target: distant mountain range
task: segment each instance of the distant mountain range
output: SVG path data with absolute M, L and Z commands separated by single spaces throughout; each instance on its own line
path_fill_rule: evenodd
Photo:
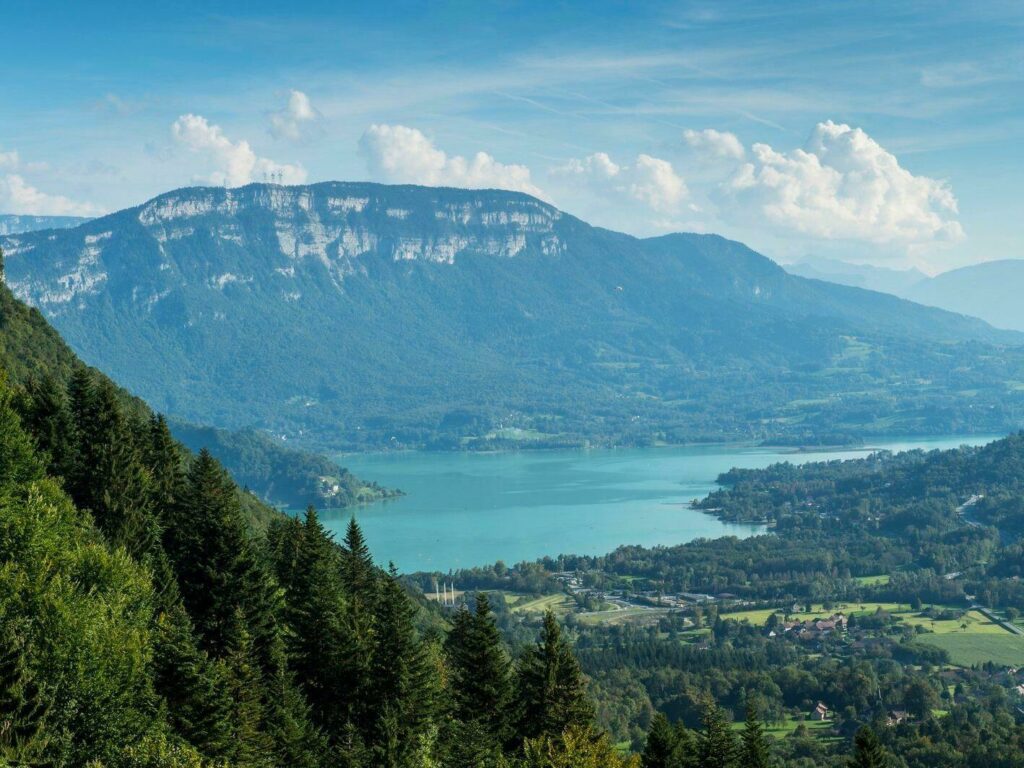
M 673 235 L 645 240 L 597 228 L 520 193 L 331 182 L 303 187 L 186 188 L 67 230 L 0 237 L 7 259 L 7 282 L 18 296 L 41 310 L 88 362 L 103 368 L 163 411 L 197 423 L 266 429 L 305 445 L 344 449 L 400 445 L 479 447 L 785 437 L 790 440 L 938 431 L 1001 430 L 1023 422 L 1024 336 L 878 293 L 796 277 L 743 245 L 710 235 Z
M 73 227 L 85 222 L 87 218 L 71 216 L 45 216 L 6 214 L 0 214 L 0 236 L 19 234 L 33 231 L 49 229 L 61 229 Z
M 833 259 L 816 259 L 795 264 L 785 265 L 785 269 L 792 274 L 813 279 L 824 280 L 831 282 L 895 295 L 904 298 L 910 298 L 911 290 L 920 282 L 928 280 L 928 275 L 916 269 L 899 270 L 867 265 L 853 264 Z
M 815 261 L 785 266 L 791 274 L 885 292 L 923 304 L 979 318 L 998 328 L 1024 331 L 1024 303 L 1020 300 L 1024 292 L 1024 260 L 1002 260 L 985 262 L 953 270 L 931 277 L 917 270 L 894 270 L 864 265 L 854 265 L 839 261 Z

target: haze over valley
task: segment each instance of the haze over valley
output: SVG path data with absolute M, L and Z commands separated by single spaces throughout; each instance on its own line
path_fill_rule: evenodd
M 1021 212 L 1024 5 L 988 0 L 970 3 L 540 2 L 121 2 L 4 4 L 0 123 L 0 768 L 1024 768 L 1024 219 Z

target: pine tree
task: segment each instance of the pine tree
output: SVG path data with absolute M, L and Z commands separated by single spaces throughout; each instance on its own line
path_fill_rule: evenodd
M 411 761 L 421 738 L 430 722 L 435 696 L 432 674 L 423 645 L 417 636 L 414 624 L 415 609 L 402 587 L 392 563 L 388 575 L 381 582 L 381 593 L 377 608 L 377 629 L 372 674 L 373 684 L 371 702 L 378 715 L 375 731 L 379 765 L 390 768 L 413 767 Z
M 683 768 L 686 764 L 680 739 L 681 729 L 677 729 L 672 726 L 664 714 L 659 712 L 653 718 L 649 729 L 646 743 L 641 758 L 642 768 Z
M 317 768 L 324 763 L 324 758 L 329 751 L 325 735 L 313 726 L 310 707 L 286 670 L 282 669 L 271 677 L 266 686 L 268 693 L 266 704 L 266 731 L 273 741 L 277 765 L 293 768 Z
M 737 752 L 735 740 L 724 712 L 710 697 L 705 700 L 703 711 L 703 726 L 699 741 L 698 755 L 700 768 L 733 768 L 737 765 L 736 760 Z
M 144 460 L 151 478 L 150 488 L 154 511 L 161 525 L 165 527 L 169 524 L 175 507 L 183 497 L 185 490 L 185 474 L 183 466 L 181 449 L 172 436 L 165 418 L 161 415 L 155 415 L 150 419 L 144 454 Z
M 244 617 L 240 609 L 234 612 L 229 627 L 224 657 L 221 663 L 232 706 L 230 719 L 232 748 L 228 756 L 229 761 L 240 768 L 272 766 L 273 744 L 265 730 L 264 695 L 260 671 L 255 661 L 255 654 L 251 635 L 246 628 Z
M 290 630 L 288 634 L 288 663 L 297 683 L 311 706 L 314 719 L 336 741 L 362 699 L 367 695 L 370 683 L 368 676 L 369 665 L 365 658 L 359 658 L 346 616 L 346 601 L 341 572 L 341 554 L 320 522 L 315 509 L 309 507 L 304 522 L 293 520 L 275 523 L 268 532 L 268 548 L 279 581 L 285 588 L 285 617 Z
M 877 736 L 873 730 L 867 726 L 863 726 L 856 732 L 854 740 L 854 754 L 850 762 L 851 768 L 887 768 L 890 764 L 888 757 Z
M 241 611 L 246 630 L 250 634 L 260 668 L 271 675 L 285 662 L 277 614 L 280 609 L 277 585 L 255 552 L 246 532 L 236 488 L 226 473 L 207 451 L 203 450 L 193 462 L 182 499 L 173 512 L 167 530 L 168 552 L 177 575 L 182 597 L 203 647 L 216 659 L 225 655 L 237 611 Z
M 532 738 L 543 735 L 558 737 L 569 727 L 592 727 L 595 713 L 585 691 L 585 681 L 578 662 L 562 634 L 554 614 L 549 610 L 545 615 L 540 638 L 537 644 L 526 651 L 520 661 L 518 672 L 518 696 L 520 712 L 519 735 L 524 738 Z
M 745 768 L 768 768 L 771 762 L 770 745 L 756 706 L 752 698 L 748 697 L 746 704 L 746 715 L 744 729 L 742 734 L 741 763 Z
M 510 661 L 502 646 L 501 638 L 490 609 L 489 599 L 485 593 L 477 593 L 474 614 L 463 608 L 455 616 L 452 629 L 446 642 L 453 716 L 464 723 L 478 722 L 482 730 L 490 739 L 492 745 L 507 745 L 512 739 L 511 709 L 514 697 Z
M 352 517 L 347 528 L 343 545 L 342 574 L 346 592 L 350 599 L 358 603 L 366 610 L 371 610 L 376 597 L 377 570 L 373 563 L 371 555 L 360 528 L 354 517 Z
M 169 721 L 174 731 L 195 747 L 206 757 L 214 760 L 227 758 L 232 750 L 232 704 L 221 672 L 197 647 L 188 616 L 179 604 L 162 616 L 156 626 L 154 650 L 154 685 L 157 692 L 166 702 Z
M 73 426 L 65 388 L 51 375 L 47 374 L 30 380 L 25 390 L 25 403 L 21 412 L 23 426 L 31 436 L 39 452 L 48 458 L 47 474 L 60 479 L 68 475 L 71 467 Z
M 344 674 L 353 690 L 352 697 L 351 717 L 365 738 L 374 731 L 376 718 L 372 710 L 373 664 L 376 635 L 374 610 L 376 606 L 378 574 L 360 528 L 353 516 L 348 526 L 342 547 L 341 572 L 345 603 L 343 618 L 347 642 L 347 658 L 343 664 Z
M 0 765 L 31 765 L 40 757 L 47 743 L 46 733 L 43 726 L 48 707 L 43 695 L 25 664 L 22 645 L 17 640 L 17 634 L 6 627 L 0 627 Z

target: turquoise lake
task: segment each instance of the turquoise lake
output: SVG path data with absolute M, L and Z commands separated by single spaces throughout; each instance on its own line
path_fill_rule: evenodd
M 360 477 L 405 491 L 407 496 L 358 508 L 355 512 L 376 559 L 382 564 L 393 561 L 401 572 L 456 569 L 504 561 L 508 564 L 564 553 L 603 555 L 622 545 L 673 545 L 702 537 L 747 536 L 760 530 L 755 526 L 729 525 L 686 505 L 713 490 L 717 475 L 733 467 L 758 468 L 780 461 L 802 462 L 863 456 L 867 449 L 802 452 L 729 445 L 600 450 L 563 450 L 493 453 L 452 453 L 410 452 L 346 455 L 337 459 Z M 944 448 L 988 443 L 993 437 L 882 440 L 871 447 L 895 450 Z M 321 517 L 340 540 L 352 510 L 326 510 Z

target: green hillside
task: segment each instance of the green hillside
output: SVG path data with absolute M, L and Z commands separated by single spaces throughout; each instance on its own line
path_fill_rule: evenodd
M 239 189 L 197 188 L 179 190 L 69 230 L 7 237 L 9 284 L 19 297 L 40 308 L 81 355 L 175 418 L 225 428 L 257 428 L 307 446 L 335 449 L 673 442 L 715 439 L 853 439 L 876 435 L 1004 431 L 1024 423 L 1024 336 L 882 294 L 796 277 L 741 244 L 711 235 L 672 235 L 644 240 L 590 226 L 540 201 L 518 193 L 331 182 L 300 187 L 254 184 Z

